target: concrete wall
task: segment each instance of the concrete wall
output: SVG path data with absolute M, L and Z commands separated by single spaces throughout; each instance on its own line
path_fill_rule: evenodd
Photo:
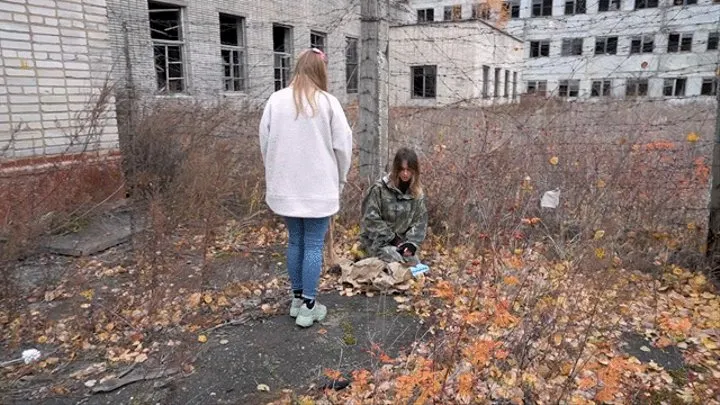
M 508 80 L 513 81 L 513 73 L 517 73 L 517 81 L 522 80 L 518 68 L 522 66 L 522 42 L 480 21 L 463 21 L 461 22 L 440 22 L 428 24 L 398 26 L 390 28 L 390 105 L 395 106 L 434 106 L 452 104 L 462 104 L 485 105 L 505 103 L 512 101 L 512 82 L 508 86 L 508 93 L 506 98 L 504 84 L 506 71 L 509 72 Z M 421 65 L 437 65 L 437 93 L 434 99 L 413 98 L 412 93 L 412 78 L 411 67 Z M 483 98 L 483 66 L 490 67 L 489 82 L 489 97 Z M 496 67 L 501 69 L 500 84 L 496 95 L 494 83 Z
M 0 160 L 36 156 L 53 155 L 101 149 L 113 150 L 118 148 L 118 134 L 112 97 L 108 99 L 103 111 L 92 126 L 88 126 L 89 119 L 111 69 L 110 43 L 108 36 L 108 20 L 104 0 L 0 0 Z
M 589 96 L 591 83 L 595 79 L 612 79 L 612 96 L 621 97 L 625 95 L 626 80 L 630 78 L 647 78 L 649 83 L 649 98 L 663 98 L 662 93 L 664 78 L 683 77 L 687 79 L 686 97 L 699 97 L 703 78 L 713 77 L 716 68 L 720 62 L 720 51 L 707 51 L 706 46 L 709 33 L 720 29 L 720 4 L 711 0 L 698 0 L 698 5 L 674 6 L 672 0 L 660 0 L 660 8 L 634 10 L 634 0 L 622 0 L 620 11 L 598 12 L 598 0 L 587 0 L 587 10 L 585 14 L 564 16 L 564 1 L 554 0 L 552 17 L 531 17 L 532 0 L 520 0 L 520 18 L 509 20 L 504 29 L 525 41 L 525 49 L 523 73 L 525 82 L 532 80 L 546 80 L 549 92 L 557 91 L 559 80 L 580 79 L 580 96 Z M 693 33 L 692 52 L 667 53 L 668 36 L 670 32 Z M 632 35 L 654 34 L 655 49 L 653 53 L 629 55 Z M 436 7 L 435 18 L 443 18 L 438 12 L 444 5 L 463 4 L 463 15 L 473 2 L 446 0 L 410 0 L 410 6 L 414 9 Z M 594 55 L 595 36 L 619 36 L 618 51 L 616 55 Z M 584 37 L 583 55 L 579 56 L 560 56 L 562 38 Z M 550 57 L 529 58 L 530 41 L 551 40 Z
M 330 82 L 330 91 L 346 102 L 353 101 L 357 96 L 346 93 L 345 53 L 346 37 L 359 38 L 359 2 L 347 0 L 311 0 L 299 2 L 294 0 L 260 1 L 240 0 L 166 0 L 166 4 L 183 7 L 182 29 L 184 36 L 184 62 L 186 67 L 187 91 L 169 96 L 159 96 L 156 85 L 149 22 L 147 0 L 108 0 L 114 56 L 116 63 L 114 72 L 116 78 L 123 88 L 133 87 L 138 95 L 147 98 L 158 98 L 229 99 L 260 104 L 274 91 L 273 50 L 273 24 L 280 24 L 292 27 L 294 55 L 310 46 L 310 31 L 316 30 L 327 34 L 327 52 L 329 56 Z M 220 36 L 219 12 L 245 18 L 248 77 L 248 89 L 241 92 L 228 92 L 224 91 Z

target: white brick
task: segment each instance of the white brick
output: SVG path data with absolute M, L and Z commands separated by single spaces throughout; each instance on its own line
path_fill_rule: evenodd
M 71 95 L 66 98 L 70 102 L 87 104 L 88 103 L 92 100 L 92 97 L 88 95 Z
M 27 6 L 28 10 L 31 14 L 44 16 L 51 17 L 55 17 L 56 15 L 56 10 L 54 9 L 39 7 Z
M 10 21 L 14 18 L 11 17 L 14 16 L 10 13 L 6 12 L 0 12 L 0 21 Z
M 24 94 L 23 89 L 21 86 L 8 86 L 7 89 L 9 94 Z
M 43 7 L 52 8 L 56 7 L 56 2 L 51 0 L 27 0 L 30 5 L 33 5 Z
M 35 51 L 50 52 L 61 52 L 61 48 L 59 45 L 49 44 L 35 44 L 33 48 L 34 48 Z
M 28 130 L 24 130 L 17 133 L 16 139 L 20 140 L 37 139 L 41 139 L 42 137 L 42 132 L 38 131 Z
M 12 118 L 13 122 L 38 122 L 42 121 L 41 115 L 37 113 L 32 113 L 34 114 L 12 114 Z
M 105 41 L 109 40 L 109 36 L 108 33 L 102 32 L 93 32 L 91 31 L 87 33 L 87 34 L 90 39 L 102 40 Z
M 45 52 L 33 52 L 33 58 L 36 60 L 44 60 L 48 58 L 48 54 Z
M 32 70 L 24 69 L 10 68 L 6 68 L 5 72 L 7 76 L 31 76 L 29 77 L 35 76 L 34 72 Z
M 24 5 L 12 4 L 4 3 L 2 7 L 3 7 L 3 11 L 7 12 L 11 12 L 24 13 L 27 11 L 25 6 Z
M 30 50 L 33 48 L 32 47 L 31 43 L 27 42 L 10 41 L 4 40 L 0 40 L 0 48 L 5 49 L 13 49 Z
M 82 30 L 71 29 L 61 28 L 60 31 L 62 35 L 66 37 L 70 37 L 85 38 L 86 36 L 86 32 Z
M 64 65 L 66 69 L 73 70 L 88 70 L 90 69 L 90 65 L 88 63 L 76 62 L 65 62 Z
M 49 53 L 48 55 L 48 59 L 53 60 L 63 61 L 63 55 L 62 53 Z M 59 52 L 59 50 L 57 51 Z
M 66 71 L 65 76 L 69 79 L 86 79 L 91 77 L 91 72 L 89 71 Z
M 71 26 L 74 28 L 86 29 L 86 25 L 84 22 L 80 21 L 73 20 Z
M 16 23 L 4 22 L 0 27 L 0 36 L 7 39 L 6 36 L 10 32 L 15 32 L 30 33 L 30 26 L 27 24 Z M 13 38 L 8 38 L 11 39 Z
M 43 103 L 67 103 L 68 101 L 68 97 L 66 96 L 50 95 L 42 95 L 39 100 Z
M 39 112 L 39 104 L 11 104 L 10 108 L 13 113 L 22 113 Z
M 38 94 L 38 90 L 37 86 L 27 86 L 23 88 L 24 95 L 25 94 Z
M 37 73 L 38 77 L 43 78 L 60 78 L 65 77 L 65 73 L 63 70 L 59 69 L 37 69 Z
M 43 86 L 65 86 L 65 83 L 66 84 L 64 79 L 57 79 L 43 78 L 39 78 L 38 81 L 38 85 Z
M 59 24 L 59 20 L 56 18 L 46 18 L 45 17 L 44 22 L 46 25 L 54 26 L 58 26 Z
M 35 63 L 38 68 L 58 69 L 62 69 L 63 67 L 63 63 L 56 61 L 51 61 L 39 60 Z
M 70 59 L 75 61 L 75 54 L 87 54 L 89 51 L 86 46 L 68 46 L 64 45 L 61 50 L 66 53 L 64 53 L 61 59 L 64 60 Z
M 38 25 L 34 25 L 33 24 L 32 29 L 33 34 L 38 34 L 55 35 L 59 35 L 60 33 L 58 29 L 54 27 L 42 26 Z
M 26 4 L 28 2 L 25 0 L 4 0 L 4 1 L 12 3 L 22 4 Z
M 26 70 L 30 70 L 34 65 L 33 66 L 33 61 L 29 59 L 6 58 L 4 62 L 6 67 L 20 68 Z
M 35 16 L 33 15 L 29 17 L 29 19 L 30 23 L 35 24 L 43 24 L 44 22 L 44 18 L 40 16 Z
M 66 82 L 68 87 L 90 87 L 91 84 L 89 79 L 67 79 Z
M 9 102 L 11 105 L 16 104 L 22 104 L 35 103 L 35 104 L 39 102 L 39 97 L 37 96 L 19 95 L 10 95 L 9 98 Z
M 25 41 L 29 42 L 30 40 L 30 35 L 25 33 L 11 32 L 6 32 L 0 31 L 0 38 L 1 36 L 4 40 L 19 41 Z
M 84 15 L 85 14 L 72 11 L 64 10 L 58 10 L 57 15 L 58 17 L 62 18 L 71 19 L 82 20 L 84 19 Z
M 51 87 L 39 87 L 38 90 L 39 94 L 53 94 L 53 88 Z
M 60 42 L 60 38 L 59 36 L 47 35 L 34 35 L 33 38 L 35 42 L 42 43 L 59 44 Z
M 108 22 L 108 18 L 105 16 L 96 15 L 90 14 L 86 14 L 84 19 L 88 22 L 94 22 L 98 23 L 105 24 Z
M 33 77 L 32 78 L 24 77 L 8 77 L 7 80 L 7 85 L 10 86 L 33 86 L 37 85 L 37 79 Z
M 5 58 L 14 58 L 18 57 L 18 52 L 14 50 L 4 49 L 2 49 L 0 54 Z
M 29 19 L 27 15 L 23 14 L 13 14 L 13 19 L 14 21 L 28 23 L 29 21 Z
M 54 88 L 53 90 L 52 88 L 52 93 L 58 95 L 63 95 L 67 94 L 67 90 L 64 88 Z
M 83 6 L 80 4 L 63 1 L 57 1 L 56 3 L 58 8 L 64 10 L 76 11 L 82 13 L 83 11 Z
M 70 118 L 69 114 L 66 112 L 47 112 L 42 114 L 43 119 L 46 120 L 69 120 Z
M 103 7 L 97 7 L 86 4 L 84 6 L 85 13 L 104 16 L 107 16 L 107 9 Z
M 0 114 L 0 123 L 9 123 L 10 121 L 10 115 L 8 114 Z M 9 125 L 7 128 L 9 129 Z
M 84 38 L 76 37 L 64 37 L 62 43 L 63 41 L 63 45 L 87 45 L 87 39 L 83 37 Z
M 87 105 L 83 104 L 68 104 L 69 110 L 72 112 L 78 112 L 88 110 L 89 107 Z

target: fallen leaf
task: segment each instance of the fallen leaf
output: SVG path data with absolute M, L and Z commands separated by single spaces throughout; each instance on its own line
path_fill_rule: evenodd
M 188 302 L 191 307 L 197 307 L 200 303 L 202 296 L 202 294 L 198 292 L 199 293 L 194 293 L 189 297 Z
M 257 391 L 265 392 L 269 392 L 270 390 L 269 386 L 265 384 L 260 384 L 256 386 Z
M 91 388 L 95 386 L 97 382 L 97 380 L 93 379 L 85 382 L 84 385 L 89 388 Z
M 202 343 L 206 343 L 208 340 L 207 336 L 205 335 L 199 335 L 198 338 L 198 342 Z
M 328 331 L 326 329 L 322 328 L 317 331 L 318 334 L 323 335 L 327 334 Z
M 646 346 L 642 346 L 640 349 L 641 351 L 646 352 L 651 352 L 651 349 Z
M 559 164 L 559 158 L 556 156 L 554 156 L 549 159 L 549 163 L 554 166 Z
M 221 345 L 225 345 L 229 343 L 230 342 L 226 339 L 223 339 L 219 342 Z
M 141 363 L 145 362 L 148 358 L 147 354 L 143 353 L 142 353 L 135 357 L 134 362 L 137 363 Z

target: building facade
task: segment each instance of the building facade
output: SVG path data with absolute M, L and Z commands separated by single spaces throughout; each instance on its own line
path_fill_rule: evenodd
M 720 0 L 507 0 L 500 12 L 478 9 L 478 2 L 445 0 L 410 0 L 417 21 L 486 18 L 501 25 L 510 33 L 524 41 L 523 92 L 545 94 L 574 98 L 635 97 L 659 99 L 668 98 L 712 98 L 717 92 L 717 70 L 720 59 L 718 44 L 720 28 Z
M 295 57 L 302 50 L 312 46 L 322 49 L 329 55 L 329 89 L 343 101 L 351 101 L 357 91 L 359 55 L 359 3 L 348 0 L 313 0 L 300 2 L 289 0 L 267 1 L 235 0 L 108 0 L 113 47 L 115 51 L 115 77 L 123 89 L 131 89 L 136 96 L 206 99 L 226 98 L 261 103 L 274 91 L 286 86 L 290 80 Z
M 391 106 L 404 106 L 423 107 L 453 105 L 486 105 L 510 103 L 518 98 L 518 88 L 521 78 L 518 68 L 522 67 L 522 41 L 481 20 L 465 20 L 459 21 L 416 23 L 391 27 L 389 37 L 389 90 Z
M 108 86 L 112 63 L 108 26 L 108 15 L 104 0 L 0 0 L 0 163 L 31 157 L 54 155 L 67 155 L 94 150 L 112 151 L 118 149 L 118 133 L 115 115 L 114 100 Z

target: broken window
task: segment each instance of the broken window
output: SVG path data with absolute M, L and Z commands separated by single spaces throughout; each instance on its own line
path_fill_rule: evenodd
M 692 5 L 697 4 L 697 0 L 673 0 L 673 5 L 676 6 L 681 6 Z
M 489 98 L 489 81 L 490 67 L 488 66 L 483 66 L 483 83 L 482 94 L 483 98 Z
M 481 3 L 472 6 L 472 10 L 471 19 L 482 19 L 489 20 L 491 17 L 491 6 L 487 3 Z
M 273 41 L 274 63 L 274 73 L 275 91 L 280 90 L 288 86 L 291 79 L 292 53 L 292 28 L 288 26 L 277 25 L 273 25 Z
M 670 78 L 664 80 L 664 84 L 663 93 L 664 96 L 670 96 L 681 97 L 685 95 L 686 79 L 684 78 Z
M 221 55 L 223 63 L 224 75 L 224 87 L 225 91 L 246 91 L 246 52 L 244 18 L 224 14 L 220 14 L 220 31 Z
M 601 12 L 610 11 L 616 11 L 620 10 L 621 2 L 621 0 L 599 0 L 598 10 Z
M 549 40 L 544 40 L 540 41 L 530 41 L 530 57 L 532 58 L 545 57 L 549 57 L 550 44 Z
M 513 72 L 512 85 L 512 98 L 513 100 L 517 99 L 517 72 Z
M 320 50 L 326 53 L 327 34 L 320 32 L 315 31 L 311 31 L 310 36 L 310 44 L 311 48 L 315 48 Z
M 453 5 L 451 6 L 444 6 L 444 21 L 457 21 L 462 19 L 462 5 Z
M 166 94 L 186 91 L 185 80 L 185 70 L 183 65 L 184 55 L 184 39 L 182 31 L 182 8 L 162 3 L 148 1 L 150 29 L 153 48 L 157 87 L 158 92 Z
M 505 69 L 504 84 L 504 90 L 503 97 L 508 98 L 510 95 L 509 87 L 510 85 L 510 71 L 506 70 Z
M 532 0 L 532 10 L 531 17 L 549 16 L 553 15 L 552 14 L 552 6 L 553 0 Z
M 498 68 L 495 68 L 494 81 L 494 97 L 497 98 L 501 96 L 501 75 L 502 69 Z
M 418 9 L 417 12 L 417 22 L 420 23 L 430 22 L 434 21 L 434 11 L 433 7 L 428 9 Z
M 633 37 L 631 40 L 630 54 L 653 53 L 654 49 L 654 35 L 644 35 L 642 36 Z
M 609 97 L 611 94 L 612 80 L 596 80 L 592 81 L 591 88 L 591 97 Z
M 562 40 L 561 51 L 561 56 L 578 56 L 582 55 L 583 47 L 583 38 L 566 38 Z
M 565 0 L 565 15 L 569 15 L 584 14 L 586 13 L 586 0 Z
M 431 65 L 429 66 L 415 66 L 411 68 L 412 72 L 413 81 L 412 98 L 418 98 L 427 99 L 436 97 L 436 65 Z
M 579 93 L 580 81 L 578 80 L 561 80 L 559 83 L 559 89 L 558 93 L 560 97 L 578 97 Z
M 595 44 L 595 55 L 600 55 L 604 54 L 613 55 L 617 53 L 618 36 L 613 36 L 611 37 L 597 37 Z
M 720 32 L 715 31 L 717 32 L 713 32 L 709 33 L 707 44 L 707 51 L 716 50 L 718 50 L 718 45 L 720 38 Z
M 658 0 L 635 0 L 635 9 L 658 8 Z
M 628 79 L 626 83 L 626 91 L 625 95 L 627 98 L 636 97 L 640 97 L 647 96 L 648 92 L 648 79 Z
M 686 52 L 690 52 L 692 48 L 693 33 L 671 33 L 668 37 L 668 43 L 667 52 L 669 53 Z
M 547 91 L 547 81 L 544 80 L 540 81 L 528 81 L 526 85 L 526 94 L 534 94 L 538 95 L 545 96 Z
M 716 96 L 718 91 L 718 83 L 719 81 L 717 77 L 710 78 L 703 78 L 701 89 L 701 95 L 710 96 Z
M 515 19 L 520 18 L 520 0 L 511 0 L 509 1 L 505 1 L 503 7 L 504 7 L 503 11 L 508 18 Z
M 346 70 L 346 89 L 347 93 L 358 93 L 358 67 L 359 63 L 358 42 L 358 38 L 346 37 L 346 50 L 345 54 Z

